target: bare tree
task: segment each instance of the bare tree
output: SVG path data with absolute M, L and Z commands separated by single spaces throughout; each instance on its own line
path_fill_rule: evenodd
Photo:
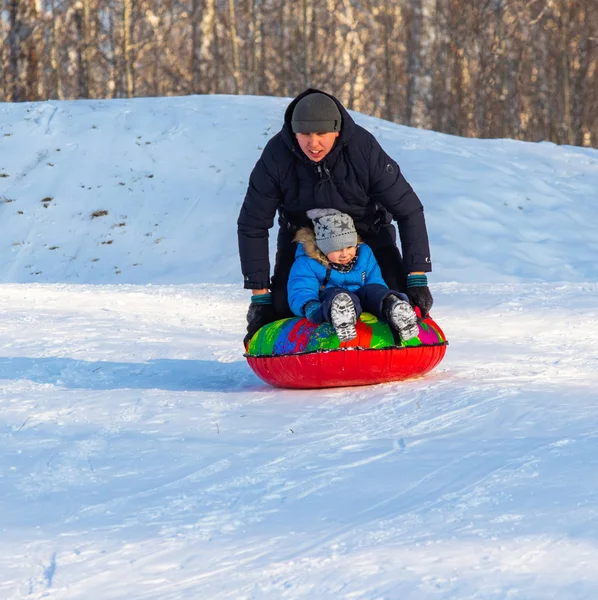
M 11 101 L 53 98 L 122 97 L 199 93 L 250 93 L 292 96 L 309 86 L 320 87 L 338 96 L 348 107 L 391 120 L 466 136 L 544 140 L 598 147 L 598 11 L 593 0 L 389 0 L 383 3 L 374 0 L 169 0 L 0 0 L 2 98 Z
M 408 34 L 406 47 L 407 61 L 407 84 L 405 106 L 405 120 L 408 125 L 423 125 L 423 113 L 422 106 L 424 100 L 421 87 L 422 71 L 421 57 L 422 53 L 422 0 L 412 0 L 410 4 L 410 8 L 407 27 Z
M 242 76 L 240 67 L 239 50 L 239 45 L 237 35 L 235 4 L 235 0 L 229 0 L 229 24 L 232 53 L 232 69 L 234 84 L 235 94 L 241 94 L 243 89 Z
M 132 97 L 134 93 L 133 70 L 131 50 L 132 50 L 131 35 L 131 26 L 132 0 L 123 0 L 122 40 L 123 48 L 122 52 L 125 87 L 125 93 L 128 98 Z
M 59 30 L 61 26 L 62 15 L 57 11 L 55 0 L 50 0 L 51 36 L 51 56 L 50 60 L 51 66 L 51 80 L 52 82 L 48 96 L 56 98 L 60 100 L 63 99 L 62 78 L 62 65 L 60 59 L 60 51 Z
M 21 15 L 19 11 L 19 0 L 7 0 L 8 28 L 7 36 L 8 40 L 7 46 L 9 47 L 7 66 L 5 70 L 6 78 L 7 98 L 12 101 L 20 101 L 25 99 L 25 92 L 20 81 L 20 71 L 19 67 L 20 59 L 20 47 L 23 29 L 24 26 L 21 19 Z
M 196 94 L 201 92 L 201 73 L 200 68 L 202 59 L 200 51 L 202 42 L 201 35 L 201 25 L 200 0 L 192 0 L 191 11 L 191 61 L 190 68 L 192 80 L 192 93 Z

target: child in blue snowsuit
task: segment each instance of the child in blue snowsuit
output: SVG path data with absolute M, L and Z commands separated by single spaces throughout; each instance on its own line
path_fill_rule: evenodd
M 380 268 L 369 246 L 360 242 L 352 219 L 349 215 L 333 209 L 314 209 L 307 212 L 307 216 L 314 222 L 314 229 L 307 227 L 298 230 L 295 239 L 298 246 L 288 282 L 288 296 L 290 308 L 295 315 L 306 318 L 314 323 L 328 322 L 332 324 L 341 342 L 348 341 L 356 337 L 355 325 L 362 311 L 367 311 L 387 322 L 397 331 L 403 341 L 418 335 L 417 317 L 406 295 L 388 288 L 382 277 Z

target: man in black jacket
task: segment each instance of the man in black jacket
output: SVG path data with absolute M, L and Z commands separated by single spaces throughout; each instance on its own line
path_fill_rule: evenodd
M 311 223 L 305 212 L 314 208 L 333 208 L 351 215 L 360 238 L 371 247 L 380 266 L 384 278 L 390 289 L 407 292 L 413 306 L 418 306 L 425 317 L 433 304 L 425 273 L 431 271 L 429 244 L 422 203 L 402 174 L 397 163 L 387 155 L 371 133 L 355 123 L 341 103 L 334 97 L 315 89 L 308 89 L 292 101 L 286 110 L 283 127 L 267 144 L 250 177 L 247 193 L 238 218 L 238 239 L 244 287 L 253 291 L 247 318 L 248 324 L 245 345 L 260 327 L 274 320 L 291 316 L 287 299 L 287 280 L 295 255 L 294 235 L 298 229 Z M 273 276 L 270 282 L 268 238 L 277 210 L 279 226 L 276 259 Z M 392 219 L 397 220 L 403 256 L 396 246 L 396 231 Z

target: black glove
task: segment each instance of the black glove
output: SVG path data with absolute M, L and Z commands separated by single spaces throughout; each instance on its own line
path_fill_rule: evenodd
M 408 275 L 407 280 L 407 286 L 406 293 L 413 307 L 418 307 L 421 312 L 422 318 L 427 317 L 433 305 L 433 299 L 427 284 L 427 279 L 426 275 Z
M 246 348 L 254 334 L 263 326 L 276 320 L 276 316 L 270 293 L 261 295 L 253 296 L 247 315 L 247 333 L 243 341 Z M 257 301 L 253 299 L 258 299 Z
M 321 302 L 313 300 L 307 303 L 304 307 L 305 316 L 311 323 L 316 324 L 321 324 L 324 320 Z

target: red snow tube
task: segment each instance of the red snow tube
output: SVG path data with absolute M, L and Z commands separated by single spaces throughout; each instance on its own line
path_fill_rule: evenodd
M 445 355 L 447 342 L 443 332 L 430 317 L 419 321 L 419 336 L 404 343 L 396 339 L 390 327 L 369 313 L 363 313 L 356 327 L 358 334 L 354 341 L 340 343 L 333 328 L 328 324 L 315 325 L 304 319 L 295 318 L 280 320 L 265 326 L 252 338 L 245 355 L 251 368 L 262 380 L 271 385 L 284 388 L 317 388 L 368 385 L 422 376 L 438 365 Z

